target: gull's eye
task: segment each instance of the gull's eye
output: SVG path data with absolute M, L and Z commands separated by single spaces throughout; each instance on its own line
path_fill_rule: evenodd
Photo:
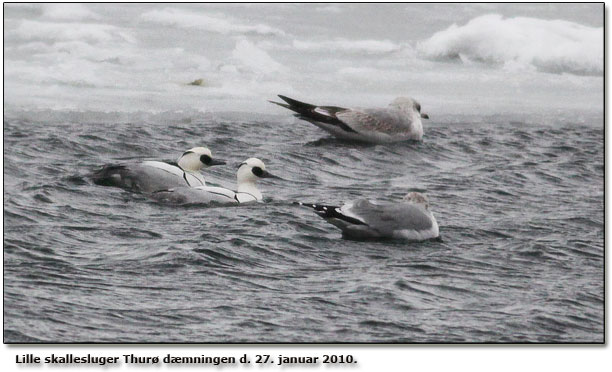
M 262 176 L 264 172 L 263 172 L 262 168 L 258 167 L 253 167 L 252 169 L 252 173 L 257 176 L 260 177 Z
M 210 156 L 206 155 L 201 155 L 200 157 L 200 161 L 204 164 L 209 165 L 212 160 Z

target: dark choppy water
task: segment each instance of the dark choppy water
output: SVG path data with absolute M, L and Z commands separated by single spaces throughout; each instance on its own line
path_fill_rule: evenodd
M 288 115 L 254 117 L 243 114 L 183 114 L 140 115 L 33 113 L 4 117 L 4 342 L 538 342 L 603 342 L 603 205 L 603 132 L 600 118 L 581 123 L 549 117 L 547 122 L 504 117 L 438 118 L 426 123 L 424 142 L 373 146 L 338 143 L 319 130 Z M 158 205 L 139 195 L 91 184 L 84 176 L 97 166 L 113 161 L 140 158 L 175 159 L 184 149 L 206 144 L 217 157 L 238 162 L 255 155 L 265 160 L 270 171 L 287 180 L 260 183 L 267 203 L 228 208 L 176 207 Z M 336 203 L 359 197 L 393 201 L 410 190 L 427 191 L 444 241 L 420 243 L 347 241 L 336 229 L 310 212 L 289 204 L 295 200 Z M 206 177 L 212 181 L 235 180 L 233 166 L 210 168 Z

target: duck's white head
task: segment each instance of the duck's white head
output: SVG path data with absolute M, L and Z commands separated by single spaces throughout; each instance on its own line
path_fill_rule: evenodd
M 217 159 L 213 159 L 211 151 L 205 147 L 194 147 L 181 155 L 177 162 L 180 168 L 186 171 L 196 172 L 200 170 L 205 167 L 225 164 L 225 162 Z
M 425 113 L 421 113 L 421 104 L 412 98 L 408 97 L 397 97 L 390 105 L 390 106 L 398 109 L 404 111 L 413 111 L 417 112 L 420 117 L 425 119 L 429 119 L 429 116 Z
M 410 192 L 402 199 L 407 202 L 416 204 L 421 205 L 426 209 L 430 208 L 429 207 L 429 201 L 427 196 L 418 192 Z
M 250 158 L 238 165 L 237 178 L 237 189 L 238 193 L 244 193 L 249 194 L 259 201 L 263 198 L 262 194 L 257 188 L 256 181 L 261 178 L 280 178 L 273 175 L 266 171 L 264 163 L 260 159 L 254 158 Z
M 266 171 L 264 162 L 259 159 L 255 158 L 250 158 L 240 164 L 237 173 L 237 181 L 239 186 L 244 183 L 255 183 L 258 179 L 263 178 L 279 178 L 273 175 Z

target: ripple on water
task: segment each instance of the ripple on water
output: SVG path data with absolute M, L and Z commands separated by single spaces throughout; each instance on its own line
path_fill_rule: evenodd
M 285 341 L 426 342 L 601 342 L 603 335 L 603 136 L 601 128 L 556 128 L 528 122 L 497 126 L 497 119 L 430 124 L 424 141 L 381 146 L 345 143 L 282 117 L 171 113 L 130 118 L 114 113 L 71 116 L 60 112 L 49 116 L 49 123 L 8 120 L 4 126 L 5 148 L 5 341 L 10 342 L 73 341 L 131 342 L 281 342 Z M 266 203 L 235 207 L 163 206 L 130 192 L 93 185 L 86 176 L 102 164 L 137 159 L 176 159 L 184 149 L 205 144 L 229 164 L 242 162 L 245 156 L 262 157 L 271 171 L 285 180 L 260 182 Z M 290 204 L 294 201 L 341 203 L 361 197 L 390 201 L 414 190 L 428 192 L 444 241 L 418 244 L 392 241 L 366 242 L 343 240 L 340 231 L 308 210 Z M 203 170 L 209 179 L 235 181 L 235 169 L 230 166 Z M 36 301 L 28 300 L 24 294 L 38 291 Z M 78 303 L 72 308 L 59 301 Z M 34 316 L 47 311 L 48 318 Z

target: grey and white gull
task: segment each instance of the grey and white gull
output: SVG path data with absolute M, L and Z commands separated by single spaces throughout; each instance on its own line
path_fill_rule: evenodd
M 176 204 L 206 204 L 210 203 L 221 204 L 235 204 L 262 201 L 263 197 L 262 193 L 258 189 L 256 183 L 259 179 L 266 178 L 280 178 L 268 172 L 265 168 L 265 164 L 260 159 L 254 158 L 250 158 L 238 165 L 237 176 L 237 188 L 235 191 L 224 187 L 202 186 L 190 187 L 180 187 L 163 190 L 151 194 L 151 197 L 161 202 Z
M 206 182 L 200 171 L 205 167 L 225 164 L 225 162 L 212 157 L 211 151 L 205 147 L 195 147 L 183 153 L 176 162 L 152 161 L 144 161 L 135 163 L 117 164 L 106 165 L 92 175 L 94 183 L 105 186 L 113 186 L 145 193 L 150 193 L 175 187 L 185 186 L 190 187 L 205 186 Z
M 342 139 L 373 143 L 385 143 L 412 140 L 420 141 L 423 135 L 422 118 L 429 119 L 428 115 L 421 112 L 421 106 L 414 98 L 404 97 L 396 98 L 387 108 L 346 108 L 334 106 L 320 106 L 298 101 L 282 95 L 278 95 L 285 103 L 270 101 L 270 102 L 296 112 L 295 116 L 311 123 Z
M 375 204 L 363 198 L 340 207 L 327 205 L 303 203 L 298 204 L 311 208 L 326 221 L 342 230 L 343 236 L 354 239 L 387 238 L 402 239 L 412 241 L 420 241 L 439 238 L 439 228 L 436 220 L 429 208 L 428 198 L 423 194 L 416 192 L 409 192 L 400 203 Z

